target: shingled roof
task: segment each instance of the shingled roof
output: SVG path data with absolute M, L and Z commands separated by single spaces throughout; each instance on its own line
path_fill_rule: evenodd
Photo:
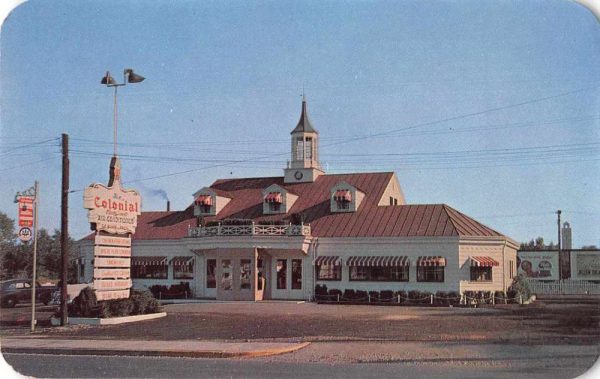
M 282 177 L 272 177 L 216 180 L 210 187 L 216 194 L 232 199 L 217 216 L 204 217 L 206 221 L 229 219 L 233 218 L 252 219 L 256 222 L 271 220 L 283 220 L 289 222 L 293 219 L 303 219 L 304 223 L 311 224 L 311 235 L 319 237 L 431 237 L 458 236 L 503 237 L 503 235 L 445 204 L 434 204 L 377 206 L 393 175 L 390 171 L 386 173 L 368 173 L 325 175 L 320 176 L 312 183 L 285 184 Z M 176 239 L 185 237 L 189 228 L 196 225 L 192 204 L 186 210 L 173 212 L 141 212 L 134 240 Z M 345 181 L 366 194 L 356 212 L 334 213 L 330 212 L 330 189 L 340 181 Z M 287 214 L 263 215 L 262 190 L 273 184 L 277 184 L 298 195 L 298 199 Z

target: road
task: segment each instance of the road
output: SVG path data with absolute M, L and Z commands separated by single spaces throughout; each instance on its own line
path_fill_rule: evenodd
M 25 354 L 4 354 L 5 359 L 23 375 L 38 377 L 118 377 L 129 378 L 133 377 L 156 378 L 174 377 L 197 378 L 307 378 L 323 377 L 334 378 L 378 378 L 389 377 L 418 378 L 495 378 L 504 377 L 513 379 L 522 378 L 572 378 L 578 376 L 589 366 L 588 362 L 566 367 L 559 362 L 542 361 L 538 362 L 505 361 L 501 362 L 459 361 L 438 362 L 434 364 L 392 363 L 338 364 L 314 363 L 265 362 L 259 360 L 237 359 L 209 359 L 187 358 L 149 357 L 81 356 Z M 11 377 L 3 374 L 4 378 Z

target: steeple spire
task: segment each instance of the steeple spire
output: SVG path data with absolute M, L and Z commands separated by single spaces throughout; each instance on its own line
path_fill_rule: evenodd
M 317 130 L 313 128 L 308 116 L 307 107 L 306 95 L 303 89 L 302 98 L 302 106 L 301 115 L 297 125 L 291 134 L 299 132 L 310 132 L 319 134 Z

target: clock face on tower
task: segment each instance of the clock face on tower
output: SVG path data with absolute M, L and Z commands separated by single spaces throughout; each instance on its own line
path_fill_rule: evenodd
M 301 180 L 303 177 L 303 173 L 300 171 L 296 171 L 294 174 L 295 179 L 297 180 Z

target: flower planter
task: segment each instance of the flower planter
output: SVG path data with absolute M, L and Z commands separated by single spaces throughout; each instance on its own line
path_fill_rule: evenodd
M 134 322 L 142 321 L 164 317 L 166 316 L 166 312 L 159 312 L 161 313 L 156 313 L 137 315 L 120 317 L 102 318 L 93 318 L 71 317 L 68 318 L 68 325 L 111 325 Z M 51 320 L 51 324 L 54 326 L 60 326 L 60 318 L 52 317 Z

